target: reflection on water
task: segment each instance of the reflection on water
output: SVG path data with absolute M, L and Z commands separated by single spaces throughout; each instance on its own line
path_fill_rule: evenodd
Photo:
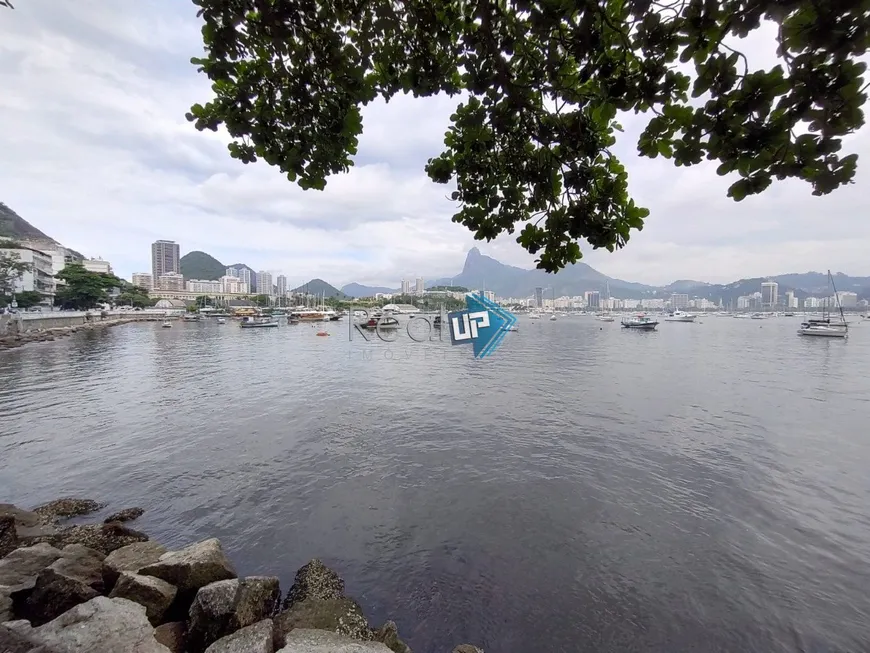
M 870 640 L 870 445 L 866 436 L 870 405 L 870 329 L 855 328 L 848 343 L 798 338 L 793 318 L 754 322 L 707 317 L 702 324 L 663 324 L 656 333 L 623 332 L 617 326 L 575 316 L 554 322 L 522 320 L 494 357 L 478 362 L 465 347 L 413 342 L 404 334 L 393 344 L 347 340 L 346 325 L 330 324 L 331 338 L 317 338 L 311 325 L 242 331 L 233 324 L 130 325 L 0 353 L 0 497 L 25 506 L 71 493 L 147 508 L 140 527 L 171 546 L 210 536 L 220 537 L 243 573 L 277 573 L 286 589 L 296 569 L 314 555 L 338 569 L 375 622 L 393 617 L 415 651 L 440 651 L 467 640 L 499 653 L 539 651 L 766 651 L 866 651 Z

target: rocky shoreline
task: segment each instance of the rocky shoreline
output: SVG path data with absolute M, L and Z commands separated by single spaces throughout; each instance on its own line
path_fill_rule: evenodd
M 139 321 L 155 321 L 159 318 L 151 317 L 121 317 L 101 320 L 98 315 L 93 321 L 73 326 L 68 326 L 44 329 L 27 329 L 22 332 L 0 335 L 0 351 L 11 349 L 35 342 L 55 341 L 55 339 L 69 336 L 80 331 L 92 331 Z
M 372 628 L 358 603 L 344 594 L 344 580 L 316 558 L 299 569 L 283 601 L 278 578 L 266 576 L 239 577 L 217 539 L 204 540 L 172 552 L 125 524 L 143 514 L 137 507 L 112 514 L 101 523 L 64 526 L 63 519 L 93 513 L 104 507 L 92 500 L 61 499 L 27 511 L 8 504 L 0 504 L 0 653 L 410 653 L 410 649 L 399 637 L 395 622 L 390 621 L 377 628 Z M 463 643 L 452 653 L 484 653 L 476 647 Z

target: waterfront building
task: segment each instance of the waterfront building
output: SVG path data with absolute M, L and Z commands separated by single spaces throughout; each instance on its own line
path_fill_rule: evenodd
M 157 277 L 156 288 L 162 290 L 185 290 L 185 285 L 184 278 L 180 273 L 170 272 Z
M 0 253 L 18 259 L 18 261 L 29 265 L 29 269 L 25 271 L 17 278 L 12 279 L 12 294 L 23 292 L 38 292 L 42 297 L 42 303 L 49 305 L 53 304 L 56 287 L 52 262 L 52 257 L 40 250 L 23 246 L 12 248 L 0 248 Z
M 180 249 L 178 244 L 173 241 L 163 240 L 158 240 L 152 244 L 151 248 L 152 254 L 152 278 L 156 284 L 161 276 L 172 273 L 180 274 Z
M 132 278 L 132 285 L 137 286 L 144 288 L 149 291 L 153 289 L 153 278 L 151 273 L 133 273 Z
M 778 282 L 766 281 L 761 284 L 761 302 L 763 307 L 772 309 L 778 304 Z
M 87 271 L 96 273 L 107 274 L 112 274 L 112 268 L 108 261 L 100 259 L 85 259 L 81 261 L 81 263 Z
M 220 280 L 186 280 L 186 289 L 191 292 L 205 295 L 216 294 L 222 292 L 222 286 Z

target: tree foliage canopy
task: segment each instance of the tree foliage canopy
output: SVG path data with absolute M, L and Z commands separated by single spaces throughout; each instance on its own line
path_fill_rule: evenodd
M 55 296 L 55 303 L 64 307 L 84 310 L 93 308 L 108 300 L 107 291 L 113 288 L 124 288 L 125 282 L 111 274 L 93 272 L 86 270 L 82 264 L 71 264 L 66 265 L 55 277 L 65 282 L 65 285 L 59 286 Z
M 31 269 L 31 265 L 20 260 L 20 255 L 15 252 L 0 252 L 0 296 L 4 297 L 11 296 L 17 282 L 23 275 L 23 274 Z M 10 241 L 5 241 L 5 245 L 0 241 L 0 247 L 12 248 L 15 244 Z
M 206 56 L 192 60 L 213 82 L 214 99 L 187 114 L 200 130 L 225 126 L 232 138 L 231 155 L 247 163 L 262 158 L 304 188 L 323 189 L 329 175 L 349 170 L 362 128 L 361 107 L 378 98 L 388 100 L 397 93 L 463 95 L 444 138 L 445 150 L 427 162 L 426 172 L 434 182 L 457 184 L 452 197 L 460 206 L 453 219 L 487 240 L 521 227 L 517 240 L 538 258 L 538 266 L 552 272 L 581 257 L 578 239 L 612 251 L 626 244 L 633 229 L 641 229 L 648 212 L 629 197 L 627 171 L 611 150 L 622 127 L 615 121 L 621 111 L 652 114 L 636 146 L 641 156 L 670 158 L 678 167 L 716 160 L 719 174 L 738 173 L 727 194 L 736 200 L 766 190 L 774 179 L 799 178 L 811 183 L 815 195 L 827 194 L 855 177 L 856 154 L 841 156 L 842 138 L 863 125 L 865 55 L 868 44 L 868 0 L 194 0 L 200 11 Z M 768 69 L 755 69 L 735 45 L 766 22 L 775 26 L 778 64 Z
M 115 299 L 116 305 L 123 306 L 131 306 L 135 308 L 139 308 L 152 307 L 158 299 L 149 297 L 149 290 L 143 287 L 123 282 L 122 291 Z

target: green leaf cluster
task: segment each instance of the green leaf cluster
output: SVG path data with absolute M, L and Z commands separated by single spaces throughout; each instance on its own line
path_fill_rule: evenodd
M 263 158 L 305 189 L 324 189 L 328 176 L 351 168 L 362 129 L 361 108 L 378 97 L 388 101 L 397 93 L 462 95 L 444 139 L 444 152 L 430 159 L 425 170 L 435 183 L 455 183 L 456 220 L 486 241 L 508 232 L 538 258 L 538 267 L 553 272 L 581 258 L 580 241 L 613 251 L 624 246 L 650 213 L 629 196 L 627 171 L 611 150 L 622 129 L 616 119 L 627 111 L 652 115 L 636 146 L 641 156 L 670 158 L 678 167 L 716 160 L 719 174 L 737 176 L 727 193 L 737 201 L 767 189 L 775 179 L 799 178 L 810 183 L 816 196 L 826 194 L 854 180 L 857 154 L 840 155 L 844 138 L 863 125 L 865 55 L 870 37 L 869 0 L 368 0 L 197 0 L 206 55 L 192 60 L 212 82 L 213 99 L 193 106 L 187 117 L 201 130 L 224 126 L 232 138 L 230 154 L 247 163 Z M 756 69 L 734 45 L 766 22 L 776 27 L 777 65 Z

